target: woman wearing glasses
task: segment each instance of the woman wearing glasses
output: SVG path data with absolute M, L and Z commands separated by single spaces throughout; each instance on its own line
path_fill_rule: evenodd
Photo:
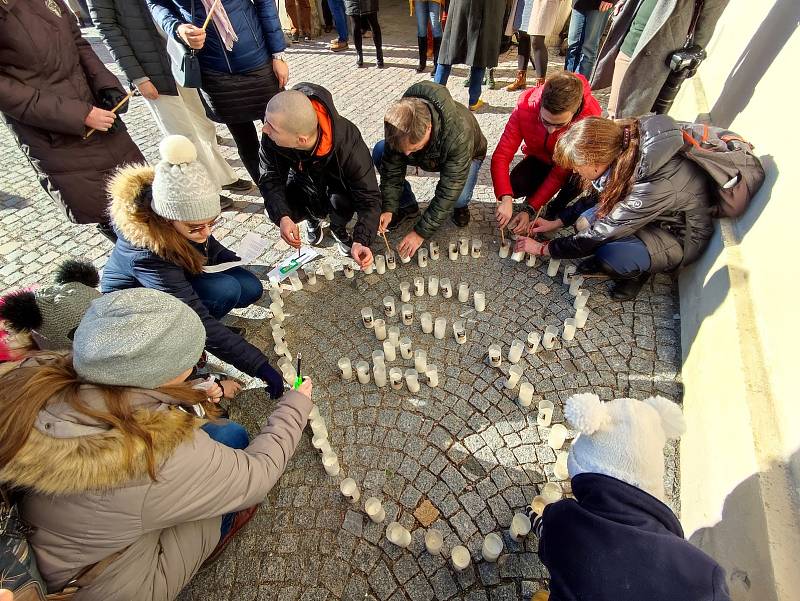
M 238 260 L 238 256 L 215 239 L 211 232 L 220 212 L 219 201 L 208 173 L 198 161 L 195 146 L 184 136 L 168 136 L 160 145 L 161 161 L 155 167 L 137 166 L 119 170 L 109 186 L 111 201 L 109 210 L 118 240 L 104 270 L 100 286 L 104 293 L 128 288 L 145 287 L 170 293 L 192 307 L 202 320 L 206 331 L 206 348 L 220 358 L 240 370 L 265 382 L 272 398 L 277 398 L 283 391 L 282 378 L 269 364 L 262 352 L 244 339 L 242 330 L 225 326 L 218 320 L 235 308 L 245 308 L 262 297 L 263 288 L 259 279 L 243 267 L 234 267 L 218 273 L 204 273 L 202 267 Z
M 526 233 L 530 218 L 529 211 L 535 212 L 549 201 L 560 190 L 559 196 L 551 203 L 550 211 L 561 208 L 577 195 L 577 187 L 566 184 L 570 171 L 554 165 L 553 152 L 557 141 L 570 125 L 588 116 L 600 116 L 601 109 L 584 77 L 568 72 L 560 72 L 550 76 L 543 85 L 524 92 L 511 115 L 492 157 L 491 172 L 494 190 L 498 203 L 496 216 L 499 228 L 509 226 L 516 234 Z M 526 197 L 525 209 L 513 216 L 513 198 Z M 511 163 L 521 144 L 524 159 L 511 170 Z

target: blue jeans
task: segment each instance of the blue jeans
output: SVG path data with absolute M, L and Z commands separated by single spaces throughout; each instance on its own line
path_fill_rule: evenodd
M 462 208 L 467 206 L 471 199 L 477 182 L 479 172 L 484 159 L 473 159 L 471 163 L 469 173 L 463 189 L 455 204 L 455 208 Z M 403 190 L 400 200 L 399 207 L 404 208 L 417 204 L 416 198 L 408 181 L 404 179 Z M 385 147 L 385 140 L 380 140 L 374 146 L 372 152 L 372 157 L 374 165 L 379 171 Z
M 418 37 L 427 37 L 427 28 L 428 18 L 430 20 L 433 38 L 442 37 L 441 16 L 442 5 L 436 2 L 425 0 L 414 0 L 414 7 L 417 23 Z
M 471 106 L 477 103 L 481 96 L 482 84 L 486 70 L 485 67 L 471 67 L 469 79 L 469 105 Z M 434 80 L 435 82 L 446 86 L 452 69 L 452 65 L 444 65 L 440 63 L 437 68 Z
M 241 267 L 235 267 L 219 273 L 202 273 L 189 279 L 190 284 L 209 312 L 214 318 L 219 319 L 228 313 L 234 308 L 241 308 L 248 307 L 259 299 L 263 293 L 263 287 L 259 279 L 249 271 Z
M 247 447 L 249 443 L 249 437 L 247 432 L 244 427 L 237 423 L 226 419 L 222 419 L 204 424 L 201 429 L 205 431 L 211 439 L 233 449 L 243 449 Z M 236 514 L 236 511 L 223 515 L 220 530 L 222 539 L 229 532 L 233 525 Z
M 589 79 L 597 59 L 599 43 L 609 17 L 612 11 L 588 10 L 584 12 L 576 10 L 572 10 L 568 36 L 568 44 L 565 62 L 565 70 L 578 73 Z
M 633 278 L 648 272 L 651 266 L 650 254 L 642 240 L 633 235 L 629 235 L 603 244 L 596 249 L 594 255 L 597 260 L 602 264 L 604 269 L 613 277 L 624 279 Z M 597 206 L 589 209 L 582 214 L 590 223 L 596 222 L 596 214 Z
M 338 34 L 339 41 L 343 42 L 347 42 L 349 37 L 348 28 L 348 23 L 343 0 L 327 0 L 333 18 L 334 24 Z

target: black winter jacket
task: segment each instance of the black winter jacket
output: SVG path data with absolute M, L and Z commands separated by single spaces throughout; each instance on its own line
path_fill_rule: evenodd
M 433 200 L 414 226 L 414 231 L 424 238 L 432 236 L 452 212 L 467 180 L 472 160 L 486 158 L 487 142 L 473 113 L 464 105 L 454 101 L 446 87 L 432 82 L 420 82 L 410 87 L 403 96 L 425 100 L 431 109 L 432 126 L 430 142 L 423 149 L 408 156 L 386 144 L 380 169 L 383 200 L 383 212 L 396 212 L 406 178 L 407 165 L 417 166 L 429 172 L 441 172 Z
M 599 473 L 583 473 L 572 478 L 572 488 L 575 499 L 566 499 L 547 506 L 543 513 L 539 549 L 540 558 L 550 573 L 550 601 L 730 601 L 723 568 L 710 557 L 687 541 L 677 517 L 664 503 L 642 490 L 614 478 Z
M 332 150 L 323 156 L 316 156 L 312 153 L 296 151 L 278 146 L 266 135 L 262 136 L 260 156 L 261 176 L 259 186 L 269 218 L 278 226 L 282 217 L 292 215 L 290 208 L 291 199 L 286 197 L 286 184 L 293 173 L 302 173 L 309 177 L 321 192 L 340 193 L 350 196 L 358 216 L 353 232 L 354 241 L 370 247 L 377 232 L 381 206 L 381 199 L 370 151 L 363 139 L 359 130 L 352 122 L 338 114 L 329 91 L 322 86 L 303 82 L 292 88 L 323 104 L 330 118 L 333 138 Z
M 679 125 L 668 115 L 651 115 L 640 118 L 640 142 L 639 159 L 634 175 L 635 182 L 628 196 L 616 204 L 609 214 L 598 220 L 589 228 L 574 235 L 553 240 L 549 246 L 550 255 L 555 258 L 576 258 L 591 255 L 601 244 L 634 234 L 644 242 L 650 254 L 652 273 L 676 270 L 696 260 L 706 247 L 713 233 L 713 223 L 710 210 L 713 201 L 710 191 L 707 174 L 680 153 L 684 143 Z M 569 206 L 558 216 L 566 225 L 572 225 L 594 199 Z
M 128 80 L 132 82 L 148 78 L 161 95 L 177 95 L 176 83 L 171 73 L 170 59 L 166 51 L 166 41 L 159 31 L 144 0 L 88 0 L 90 15 L 106 46 Z

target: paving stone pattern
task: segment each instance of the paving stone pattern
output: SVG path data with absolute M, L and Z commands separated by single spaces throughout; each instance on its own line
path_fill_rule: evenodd
M 525 410 L 515 404 L 516 392 L 503 388 L 508 361 L 498 370 L 485 363 L 486 347 L 494 342 L 502 345 L 505 359 L 511 341 L 572 316 L 572 299 L 560 278 L 547 277 L 544 264 L 533 268 L 497 257 L 488 159 L 481 170 L 469 227 L 465 234 L 450 223 L 436 235 L 443 257 L 420 269 L 413 261 L 381 276 L 358 274 L 349 281 L 338 270 L 336 278 L 285 295 L 289 347 L 303 353 L 303 363 L 315 382 L 315 395 L 343 467 L 338 478 L 327 477 L 306 433 L 285 473 L 256 516 L 213 567 L 197 576 L 179 597 L 180 601 L 373 599 L 397 601 L 518 599 L 546 585 L 546 572 L 536 556 L 537 540 L 532 535 L 523 545 L 512 542 L 507 532 L 513 513 L 521 510 L 553 475 L 555 452 L 546 445 L 548 429 L 536 427 L 534 406 L 541 398 L 556 401 L 554 423 L 564 422 L 560 402 L 578 391 L 595 391 L 604 399 L 657 393 L 680 399 L 678 308 L 675 287 L 667 277 L 654 278 L 635 302 L 615 303 L 604 294 L 605 283 L 590 283 L 589 322 L 570 342 L 559 341 L 553 350 L 522 356 L 526 379 L 536 387 L 533 408 Z M 112 246 L 91 227 L 67 224 L 40 186 L 5 128 L 0 128 L 3 168 L 0 174 L 0 282 L 4 288 L 46 282 L 60 259 L 69 256 L 88 258 L 101 268 Z M 421 76 L 414 73 L 415 32 L 404 1 L 382 6 L 387 69 L 355 69 L 353 51 L 332 56 L 321 41 L 296 45 L 288 52 L 292 81 L 312 80 L 331 89 L 340 112 L 359 126 L 368 145 L 382 138 L 382 115 L 387 104 Z M 371 306 L 378 317 L 384 296 L 393 295 L 400 306 L 399 283 L 417 275 L 449 277 L 455 289 L 462 280 L 487 293 L 487 310 L 481 314 L 454 298 L 412 297 L 416 315 L 412 326 L 402 326 L 398 317 L 388 319 L 439 367 L 440 387 L 430 389 L 422 376 L 419 394 L 342 381 L 335 363 L 342 356 L 367 360 L 381 345 L 361 324 L 360 307 Z M 232 246 L 249 231 L 256 231 L 271 242 L 255 270 L 261 277 L 288 249 L 266 218 L 258 195 L 236 197 L 236 211 L 226 212 L 216 235 Z M 461 574 L 454 571 L 444 557 L 432 557 L 424 551 L 424 531 L 412 513 L 427 500 L 441 513 L 432 526 L 445 534 L 445 552 L 462 543 L 472 552 L 473 564 Z M 255 431 L 273 406 L 255 381 L 230 407 L 231 417 Z M 478 116 L 492 149 L 518 96 L 497 89 L 483 94 L 490 106 Z M 142 100 L 136 100 L 124 120 L 148 159 L 155 159 L 160 137 Z M 360 508 L 344 501 L 337 484 L 346 475 L 356 479 L 362 490 L 361 502 L 373 494 L 381 499 L 388 515 L 385 524 L 372 524 Z M 247 326 L 252 341 L 274 358 L 265 300 L 233 317 L 231 323 Z M 447 259 L 447 243 L 462 235 L 483 240 L 482 258 Z M 488 532 L 502 532 L 506 549 L 496 565 L 479 561 L 481 540 Z M 421 332 L 418 315 L 425 310 L 448 319 L 448 335 L 441 341 Z M 397 549 L 385 539 L 385 525 L 395 519 L 412 531 L 413 541 L 409 550 Z M 436 179 L 422 172 L 409 177 L 420 200 L 431 198 Z M 674 499 L 678 480 L 676 448 L 669 447 L 666 480 L 669 498 Z M 449 86 L 457 99 L 465 102 L 464 67 L 456 67 Z M 450 328 L 455 318 L 467 319 L 468 343 L 457 346 Z M 511 80 L 515 69 L 512 55 L 498 68 L 497 80 Z M 326 242 L 323 258 L 339 267 L 343 261 Z M 233 147 L 224 150 L 243 175 Z M 412 367 L 414 362 L 397 359 L 390 366 Z M 96 31 L 87 28 L 84 35 L 96 41 Z M 551 51 L 554 69 L 561 59 Z M 108 52 L 95 45 L 109 64 Z M 367 63 L 373 46 L 366 44 Z M 373 250 L 384 252 L 379 240 Z M 389 238 L 395 244 L 403 232 Z

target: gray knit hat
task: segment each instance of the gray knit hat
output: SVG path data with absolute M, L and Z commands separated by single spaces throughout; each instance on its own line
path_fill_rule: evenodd
M 81 379 L 92 383 L 153 389 L 166 383 L 194 366 L 203 352 L 206 336 L 204 326 L 195 311 L 185 303 L 167 293 L 143 288 L 134 288 L 106 294 L 94 301 L 75 332 L 73 344 L 73 366 Z
M 81 321 L 92 301 L 101 296 L 100 291 L 78 282 L 69 282 L 45 287 L 35 291 L 35 297 L 37 305 L 42 317 L 41 325 L 31 333 L 39 334 L 37 341 L 39 347 L 54 350 L 69 350 L 73 344 L 70 335 Z
M 155 213 L 168 220 L 183 221 L 197 221 L 214 219 L 220 212 L 220 203 L 217 185 L 211 180 L 205 167 L 198 161 L 196 148 L 188 138 L 178 135 L 171 135 L 163 139 L 158 149 L 163 160 L 156 164 L 152 192 L 152 208 Z

